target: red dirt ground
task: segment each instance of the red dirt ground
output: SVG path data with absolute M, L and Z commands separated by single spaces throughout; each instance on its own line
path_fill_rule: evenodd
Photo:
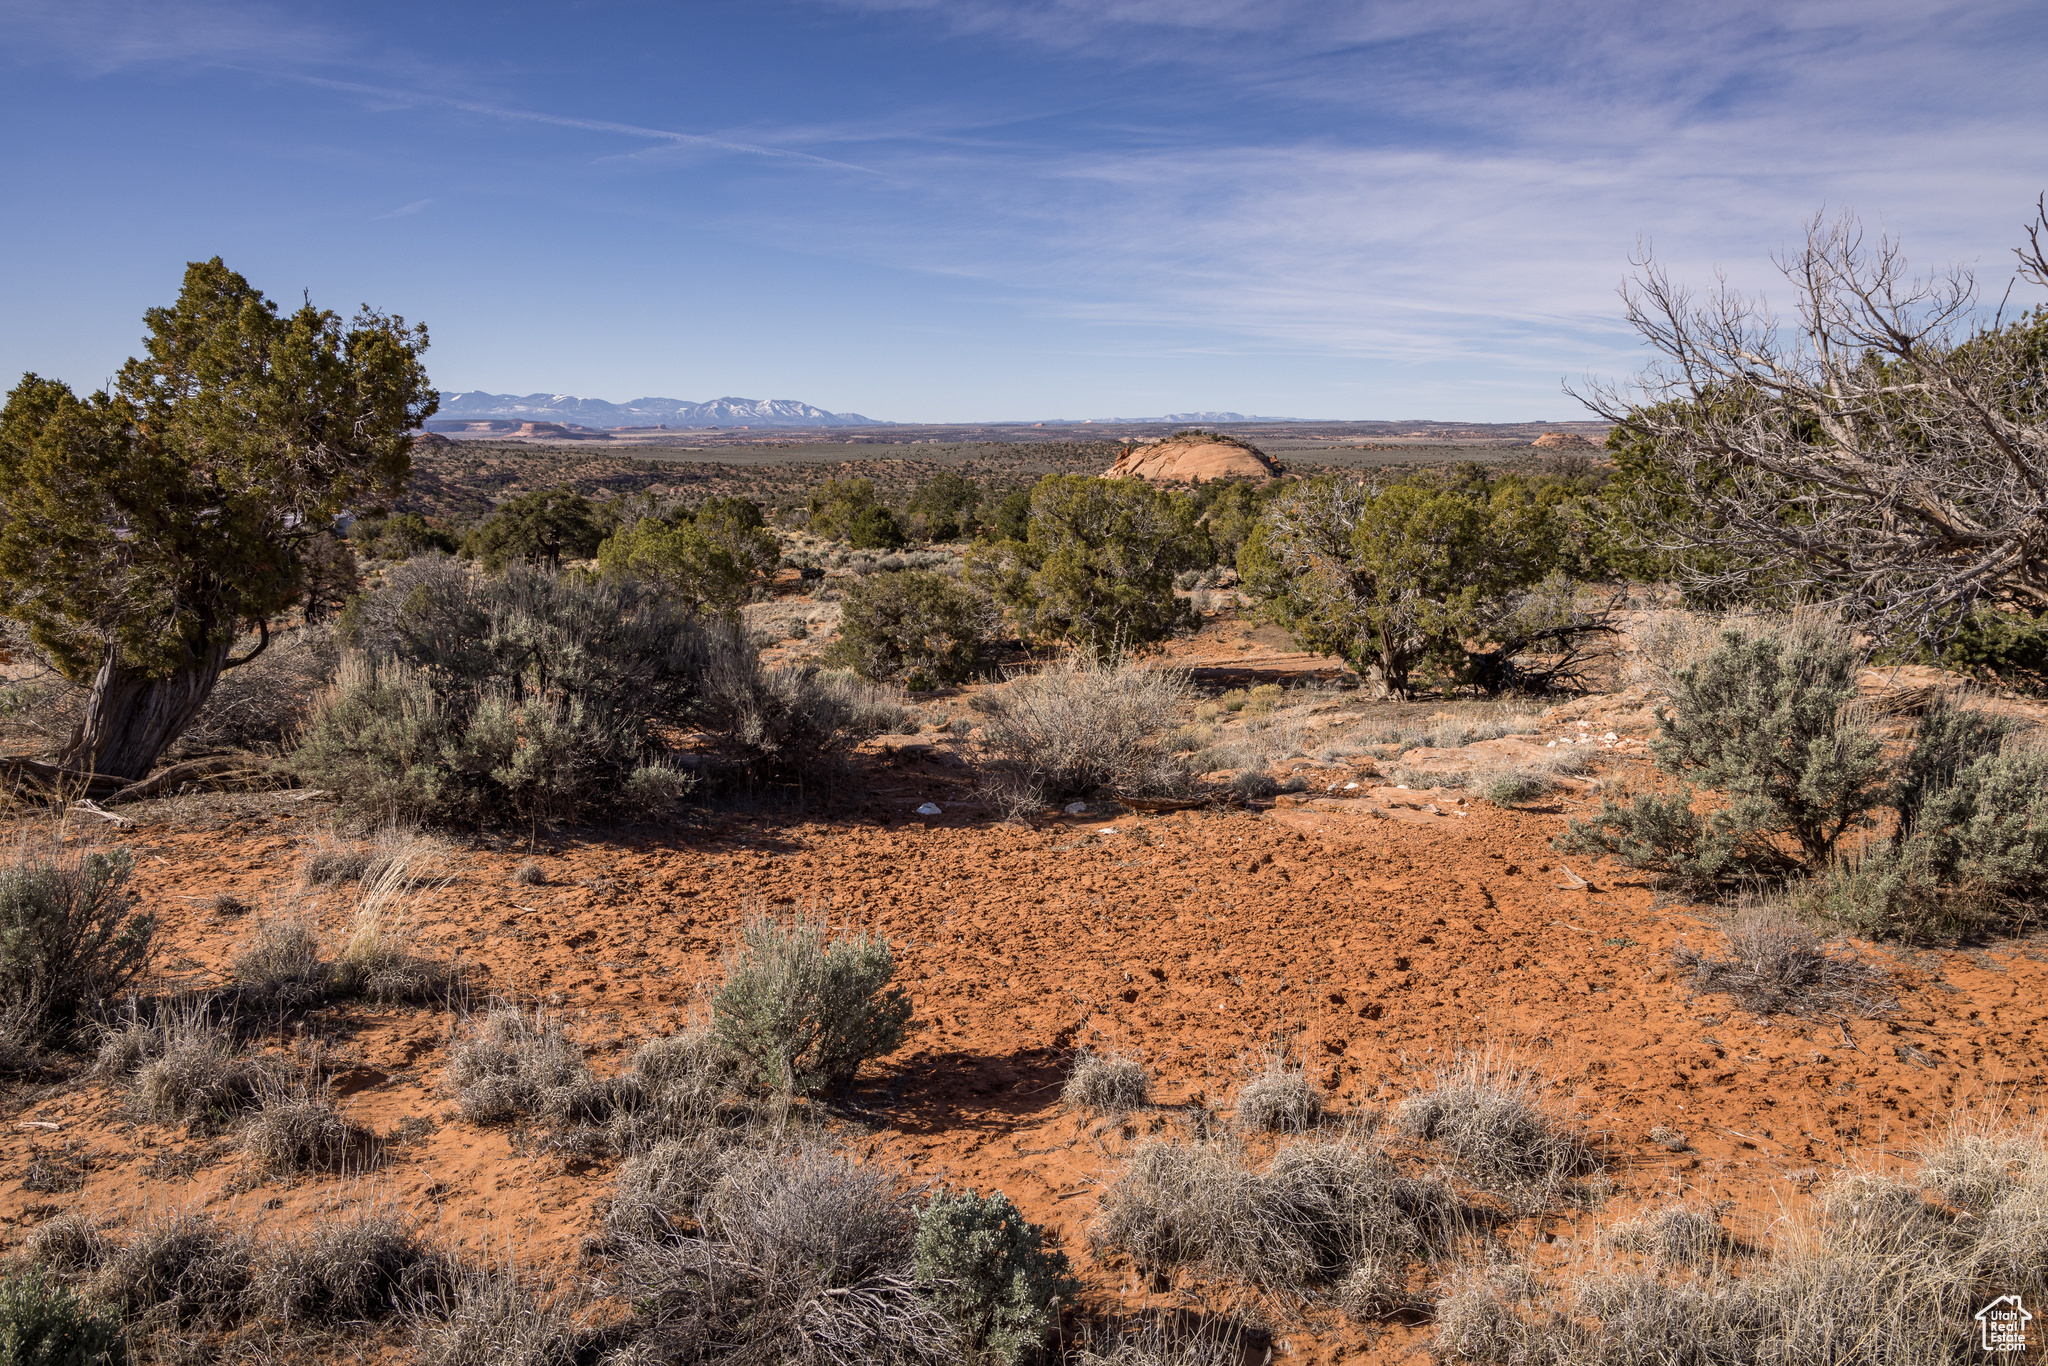
M 1999 1109 L 2036 1123 L 2048 1097 L 2048 940 L 2003 940 L 1978 950 L 1870 951 L 1896 973 L 1896 1016 L 1825 1024 L 1750 1018 L 1722 997 L 1695 998 L 1671 964 L 1673 945 L 1718 943 L 1713 915 L 1660 902 L 1643 880 L 1616 868 L 1574 866 L 1591 884 L 1573 888 L 1548 844 L 1577 799 L 1513 811 L 1458 796 L 1362 785 L 1355 796 L 1259 811 L 1055 819 L 1036 829 L 998 825 L 971 808 L 923 821 L 903 815 L 916 801 L 963 785 L 958 766 L 914 751 L 869 759 L 864 781 L 888 812 L 832 819 L 728 813 L 542 845 L 545 886 L 514 884 L 524 845 L 453 852 L 450 882 L 416 903 L 428 950 L 469 964 L 478 994 L 553 1008 L 606 1069 L 695 1011 L 747 909 L 801 903 L 888 935 L 918 1012 L 908 1045 L 864 1076 L 844 1121 L 863 1151 L 932 1181 L 1001 1189 L 1064 1238 L 1096 1305 L 1182 1302 L 1142 1291 L 1128 1265 L 1098 1262 L 1085 1237 L 1101 1189 L 1137 1140 L 1180 1123 L 1174 1107 L 1220 1107 L 1266 1053 L 1290 1052 L 1354 1120 L 1426 1086 L 1435 1068 L 1471 1050 L 1502 1050 L 1541 1070 L 1553 1101 L 1593 1132 L 1616 1188 L 1605 1210 L 1526 1221 L 1516 1233 L 1565 1250 L 1638 1205 L 1684 1194 L 1733 1203 L 1739 1219 L 1760 1230 L 1842 1164 L 1891 1161 L 1925 1144 L 1959 1106 Z M 352 1118 L 386 1135 L 417 1119 L 375 1172 L 346 1181 L 260 1179 L 227 1141 L 126 1119 L 121 1098 L 96 1082 L 18 1090 L 2 1101 L 0 1224 L 10 1245 L 39 1220 L 75 1207 L 123 1218 L 197 1205 L 268 1231 L 357 1200 L 416 1210 L 470 1251 L 538 1266 L 573 1264 L 614 1174 L 520 1151 L 508 1133 L 456 1121 L 441 1083 L 451 1012 L 347 1006 L 319 1011 L 277 1044 L 317 1055 Z M 218 982 L 250 925 L 207 908 L 223 892 L 274 912 L 291 902 L 333 934 L 349 913 L 342 893 L 298 891 L 304 847 L 329 827 L 321 799 L 275 793 L 156 802 L 124 833 L 72 827 L 70 838 L 133 848 L 143 906 L 162 917 L 167 979 Z M 1064 1112 L 1057 1097 L 1074 1050 L 1136 1050 L 1156 1076 L 1159 1109 L 1118 1126 Z M 1395 1360 L 1427 1341 L 1427 1325 L 1280 1324 L 1278 1352 L 1304 1362 Z M 1305 672 L 1315 662 L 1234 638 L 1200 663 Z M 86 1169 L 77 1192 L 40 1195 L 21 1186 L 33 1163 L 68 1157 Z M 1673 1154 L 1646 1137 L 1658 1125 L 1688 1134 L 1691 1150 Z

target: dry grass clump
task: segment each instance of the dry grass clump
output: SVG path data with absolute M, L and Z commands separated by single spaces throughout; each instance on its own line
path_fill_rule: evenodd
M 110 1035 L 100 1051 L 100 1069 L 109 1076 L 131 1072 L 137 1107 L 152 1120 L 183 1120 L 201 1126 L 223 1123 L 258 1104 L 275 1073 L 275 1065 L 245 1048 L 230 1025 L 214 1020 L 201 1003 L 165 1009 L 153 1024 L 134 1022 Z
M 581 1323 L 591 1304 L 585 1294 L 521 1274 L 516 1269 L 486 1270 L 464 1269 L 451 1292 L 421 1298 L 407 1313 L 411 1331 L 412 1360 L 419 1366 L 578 1366 L 597 1335 Z
M 256 1259 L 253 1241 L 246 1233 L 230 1230 L 208 1215 L 190 1212 L 166 1215 L 145 1226 L 130 1243 L 107 1258 L 93 1282 L 93 1293 L 100 1299 L 123 1305 L 133 1314 L 160 1308 L 178 1323 L 239 1312 L 254 1280 Z
M 1187 770 L 1172 752 L 1168 739 L 1192 691 L 1185 671 L 1145 667 L 1129 660 L 1075 654 L 1035 674 L 1015 679 L 999 691 L 985 694 L 983 744 L 989 758 L 989 794 L 1012 816 L 1038 810 L 1051 803 L 1099 790 L 1121 796 L 1172 795 L 1187 787 Z
M 1261 1132 L 1301 1132 L 1314 1125 L 1323 1112 L 1323 1097 L 1301 1068 L 1287 1068 L 1277 1060 L 1271 1060 L 1261 1075 L 1246 1083 L 1237 1093 L 1233 1107 L 1234 1119 L 1240 1128 Z
M 1711 1363 L 1715 1366 L 1824 1366 L 1853 1361 L 1947 1366 L 1974 1354 L 1976 1311 L 2003 1294 L 2034 1302 L 2048 1292 L 2048 1151 L 2039 1132 L 2002 1134 L 1981 1127 L 1964 1129 L 1959 1149 L 1943 1148 L 1908 1182 L 1868 1173 L 1846 1173 L 1821 1194 L 1819 1217 L 1805 1216 L 1791 1228 L 1773 1260 L 1737 1280 L 1711 1271 L 1696 1281 L 1664 1274 L 1586 1275 L 1568 1281 L 1554 1297 L 1537 1301 L 1525 1285 L 1511 1292 L 1478 1276 L 1464 1278 L 1439 1305 L 1437 1350 L 1461 1359 L 1532 1366 L 1634 1366 L 1638 1363 Z M 1990 1202 L 1972 1216 L 1923 1196 L 1944 1175 Z
M 1555 751 L 1545 751 L 1542 755 L 1509 767 L 1475 771 L 1465 785 L 1495 805 L 1508 806 L 1544 795 L 1557 788 L 1559 776 L 1583 774 L 1591 767 L 1591 754 L 1581 747 L 1561 747 Z
M 324 1090 L 304 1083 L 290 1087 L 273 1083 L 264 1090 L 257 1113 L 242 1130 L 242 1149 L 270 1172 L 336 1171 L 367 1166 L 372 1157 L 374 1135 L 347 1120 L 335 1107 Z
M 452 1295 L 460 1273 L 453 1258 L 426 1238 L 415 1220 L 390 1213 L 362 1213 L 351 1218 L 323 1223 L 307 1234 L 283 1243 L 265 1257 L 252 1282 L 253 1296 L 264 1315 L 279 1322 L 333 1324 L 371 1321 L 395 1317 L 423 1300 L 439 1300 Z
M 1695 991 L 1728 993 L 1741 1007 L 1760 1015 L 1785 1014 L 1809 1018 L 1876 1018 L 1893 1012 L 1898 1005 L 1888 992 L 1889 974 L 1882 968 L 1842 948 L 1832 948 L 1821 936 L 1782 908 L 1766 905 L 1743 909 L 1725 933 L 1728 955 L 1712 958 L 1682 943 L 1673 951 L 1677 964 L 1691 972 Z
M 94 1217 L 82 1211 L 73 1211 L 48 1219 L 31 1230 L 23 1242 L 23 1256 L 31 1264 L 65 1274 L 95 1271 L 114 1254 L 115 1246 Z
M 1120 1323 L 1101 1331 L 1083 1322 L 1079 1339 L 1062 1357 L 1065 1366 L 1242 1366 L 1243 1362 L 1260 1360 L 1264 1337 L 1230 1321 L 1155 1313 L 1135 1322 Z
M 615 1236 L 643 1239 L 674 1234 L 693 1223 L 695 1204 L 723 1178 L 729 1166 L 744 1154 L 718 1135 L 707 1133 L 693 1137 L 661 1139 L 629 1157 L 620 1168 L 605 1228 Z
M 1470 1057 L 1440 1072 L 1433 1089 L 1409 1098 L 1396 1112 L 1396 1124 L 1405 1136 L 1437 1145 L 1478 1188 L 1514 1207 L 1544 1203 L 1556 1197 L 1569 1180 L 1594 1166 L 1593 1156 L 1582 1135 L 1540 1109 L 1534 1076 L 1525 1070 L 1495 1064 L 1483 1057 Z
M 520 865 L 515 871 L 512 879 L 515 884 L 527 886 L 545 885 L 547 881 L 546 872 L 537 861 L 528 860 Z
M 1095 1247 L 1127 1254 L 1141 1270 L 1159 1274 L 1184 1266 L 1252 1284 L 1270 1293 L 1341 1295 L 1346 1307 L 1364 1318 L 1406 1304 L 1409 1267 L 1447 1254 L 1463 1223 L 1460 1207 L 1442 1182 L 1404 1176 L 1383 1153 L 1345 1141 L 1299 1142 L 1281 1148 L 1263 1173 L 1252 1168 L 1241 1150 L 1226 1144 L 1153 1143 L 1141 1148 L 1106 1195 L 1089 1237 Z
M 1676 1264 L 1710 1263 L 1729 1247 L 1729 1241 L 1713 1210 L 1692 1203 L 1681 1203 L 1653 1211 L 1608 1231 L 1608 1241 L 1615 1246 L 1647 1254 L 1665 1263 Z
M 478 1124 L 505 1123 L 520 1115 L 541 1116 L 566 1109 L 596 1081 L 583 1059 L 581 1050 L 567 1038 L 559 1021 L 539 1012 L 530 1015 L 508 1006 L 469 1020 L 451 1051 L 446 1073 L 448 1085 L 456 1092 L 459 1115 L 466 1121 Z
M 441 875 L 453 851 L 447 840 L 404 825 L 391 825 L 377 831 L 366 839 L 343 839 L 327 834 L 316 839 L 308 850 L 303 871 L 304 881 L 311 886 L 350 882 L 375 883 L 395 864 L 403 865 L 414 882 Z
M 324 998 L 333 970 L 320 959 L 318 938 L 311 926 L 297 919 L 259 921 L 245 947 L 234 957 L 233 970 L 237 982 L 254 995 L 292 1007 Z
M 739 1342 L 743 1358 L 825 1366 L 828 1362 L 952 1366 L 963 1357 L 958 1332 L 917 1288 L 914 1260 L 917 1202 L 894 1170 L 862 1165 L 819 1147 L 756 1153 L 730 1163 L 714 1186 L 696 1202 L 693 1234 L 631 1241 L 622 1256 L 624 1288 L 641 1313 L 639 1348 L 658 1361 L 700 1360 L 723 1355 Z
M 448 965 L 421 957 L 414 949 L 418 925 L 408 903 L 422 885 L 413 856 L 424 856 L 425 842 L 417 842 L 388 857 L 362 894 L 348 932 L 336 954 L 333 972 L 334 984 L 343 991 L 382 1001 L 418 1001 L 430 999 L 454 985 L 454 974 Z
M 1122 1054 L 1097 1054 L 1084 1048 L 1077 1055 L 1061 1094 L 1063 1104 L 1099 1115 L 1114 1117 L 1142 1108 L 1149 1103 L 1150 1076 L 1138 1058 Z

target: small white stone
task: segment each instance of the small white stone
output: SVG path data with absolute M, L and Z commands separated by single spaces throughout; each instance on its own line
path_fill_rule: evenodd
M 917 808 L 917 814 L 930 816 L 942 814 L 942 808 L 933 802 L 926 802 Z
M 1609 742 L 1617 741 L 1619 738 L 1616 732 L 1610 731 L 1605 734 L 1604 739 Z
M 1396 784 L 1396 790 L 1407 790 L 1407 784 Z
M 1361 785 L 1356 782 L 1349 782 L 1344 785 L 1345 790 L 1355 790 Z
M 1087 803 L 1083 801 L 1075 801 L 1067 805 L 1064 809 L 1065 813 L 1070 815 L 1083 814 L 1087 811 Z
M 1546 747 L 1555 748 L 1558 742 L 1554 740 L 1547 742 Z
M 1112 826 L 1102 827 L 1100 833 L 1106 835 L 1113 835 L 1119 833 L 1116 827 Z

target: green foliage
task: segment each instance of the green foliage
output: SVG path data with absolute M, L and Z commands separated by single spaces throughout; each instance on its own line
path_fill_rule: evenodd
M 827 663 L 849 668 L 868 680 L 897 682 L 921 690 L 963 682 L 981 674 L 987 666 L 985 654 L 998 617 L 988 600 L 944 575 L 920 570 L 869 574 L 860 578 L 845 592 L 839 638 L 826 655 Z
M 0 1361 L 9 1366 L 120 1366 L 128 1360 L 119 1312 L 110 1307 L 97 1305 L 51 1279 L 40 1269 L 32 1269 L 0 1278 Z
M 1016 489 L 1004 495 L 996 504 L 987 522 L 987 530 L 993 541 L 1022 541 L 1028 540 L 1032 500 L 1032 491 L 1028 489 Z
M 853 523 L 862 512 L 878 504 L 871 479 L 862 478 L 829 480 L 813 492 L 808 504 L 810 529 L 814 534 L 835 540 L 848 538 Z
M 1862 933 L 1905 938 L 1952 938 L 2005 919 L 2048 884 L 2048 752 L 2012 745 L 2013 724 L 2004 718 L 1944 704 L 1923 717 L 1914 747 L 1897 766 L 1885 799 L 1897 814 L 1891 838 L 1837 862 L 1805 897 L 1808 911 Z
M 1193 609 L 1172 594 L 1176 574 L 1208 563 L 1210 551 L 1188 496 L 1154 490 L 1142 481 L 1051 475 L 1031 490 L 1027 538 L 978 543 L 967 555 L 966 578 L 1008 608 L 1023 634 L 1037 639 L 1066 641 L 1093 651 L 1141 647 L 1193 624 Z
M 1675 715 L 1659 708 L 1660 734 L 1651 747 L 1660 770 L 1726 794 L 1723 806 L 1703 816 L 1693 813 L 1694 790 L 1689 784 L 1671 798 L 1643 797 L 1626 807 L 1609 800 L 1594 820 L 1572 823 L 1564 847 L 1605 853 L 1698 883 L 1713 883 L 1741 869 L 1821 868 L 1844 833 L 1873 824 L 1870 813 L 1888 798 L 1881 747 L 1868 728 L 1842 711 L 1855 698 L 1857 657 L 1846 638 L 1802 627 L 1783 639 L 1755 638 L 1730 630 L 1712 655 L 1679 673 Z M 1786 836 L 1798 844 L 1796 857 L 1781 847 Z
M 834 777 L 849 746 L 867 737 L 906 727 L 916 729 L 914 716 L 885 691 L 842 671 L 824 672 L 804 664 L 762 669 L 753 648 L 737 638 L 723 638 L 717 643 L 705 681 L 705 716 L 756 775 L 787 774 L 801 779 Z
M 26 374 L 0 411 L 0 576 L 9 586 L 0 609 L 20 619 L 63 676 L 96 690 L 70 759 L 109 773 L 139 778 L 199 710 L 239 636 L 304 598 L 309 528 L 326 526 L 350 501 L 395 493 L 410 468 L 410 432 L 436 409 L 436 396 L 420 362 L 426 330 L 366 309 L 349 323 L 308 303 L 286 315 L 218 259 L 189 265 L 176 305 L 146 312 L 145 354 L 124 363 L 111 389 L 79 400 L 65 384 Z
M 2037 695 L 2048 691 L 2048 620 L 2022 612 L 2004 610 L 1982 603 L 1959 623 L 1953 635 L 1939 648 L 1924 646 L 1903 653 L 1907 658 L 1926 663 L 1936 663 L 1988 683 Z
M 465 825 L 541 818 L 674 798 L 689 781 L 663 762 L 663 733 L 695 716 L 712 647 L 687 610 L 636 584 L 513 568 L 498 576 L 474 579 L 455 562 L 427 558 L 394 569 L 383 589 L 352 604 L 340 634 L 355 653 L 344 661 L 335 685 L 316 707 L 291 765 L 310 782 L 337 791 L 350 811 Z
M 1065 1253 L 1044 1247 L 1044 1230 L 1028 1221 L 1000 1191 L 984 1198 L 971 1191 L 940 1193 L 918 1211 L 914 1263 L 919 1287 L 962 1336 L 971 1351 L 984 1352 L 1010 1366 L 1020 1366 L 1036 1357 L 1058 1318 L 1058 1304 L 1078 1289 Z
M 1236 561 L 1246 589 L 1265 600 L 1265 614 L 1291 631 L 1304 648 L 1340 654 L 1394 696 L 1405 696 L 1417 668 L 1429 663 L 1448 673 L 1464 664 L 1466 643 L 1495 637 L 1522 589 L 1539 581 L 1567 558 L 1569 520 L 1560 509 L 1566 495 L 1555 489 L 1534 494 L 1522 481 L 1504 479 L 1472 489 L 1412 481 L 1377 490 L 1327 477 L 1303 483 L 1279 497 L 1245 540 Z
M 907 537 L 893 513 L 884 506 L 872 505 L 862 509 L 849 523 L 846 537 L 852 547 L 858 549 L 897 550 L 907 544 Z
M 933 542 L 954 540 L 975 530 L 974 510 L 980 500 L 980 489 L 974 481 L 952 471 L 942 471 L 921 485 L 908 503 L 907 510 L 923 539 Z
M 903 989 L 891 985 L 895 968 L 888 941 L 860 931 L 828 939 L 825 922 L 799 913 L 787 923 L 762 914 L 750 917 L 742 927 L 740 948 L 727 958 L 725 978 L 712 1000 L 713 1039 L 741 1063 L 745 1081 L 769 1090 L 801 1095 L 849 1083 L 862 1063 L 898 1048 L 913 1010 Z
M 21 1029 L 37 1033 L 72 1021 L 83 1007 L 108 999 L 137 978 L 147 965 L 155 924 L 153 917 L 133 910 L 135 897 L 128 887 L 134 861 L 126 849 L 106 853 L 38 852 L 23 845 L 0 873 L 0 1014 Z
M 601 572 L 610 578 L 634 578 L 689 606 L 733 619 L 775 568 L 780 554 L 774 537 L 761 527 L 758 508 L 737 498 L 700 510 L 698 517 L 669 524 L 649 516 L 608 537 L 596 552 Z M 736 503 L 753 515 L 749 526 L 744 512 L 736 513 L 721 504 Z
M 1195 491 L 1194 498 L 1213 551 L 1214 564 L 1235 565 L 1238 552 L 1271 501 L 1288 486 L 1281 483 L 1258 485 L 1236 480 L 1205 483 Z
M 514 561 L 558 571 L 564 556 L 574 559 L 591 558 L 615 525 L 616 515 L 564 485 L 554 489 L 533 491 L 505 502 L 464 540 L 462 554 L 474 558 L 487 570 L 497 571 Z
M 318 532 L 309 537 L 305 549 L 305 584 L 301 604 L 306 624 L 314 624 L 324 621 L 344 607 L 348 600 L 361 590 L 362 578 L 355 554 L 349 542 L 329 532 Z
M 387 517 L 363 516 L 350 525 L 347 538 L 359 555 L 402 561 L 429 552 L 456 553 L 461 543 L 447 532 L 430 524 L 419 513 L 408 511 Z

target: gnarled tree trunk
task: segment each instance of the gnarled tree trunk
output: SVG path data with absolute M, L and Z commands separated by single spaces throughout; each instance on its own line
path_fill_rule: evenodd
M 181 668 L 166 677 L 153 678 L 120 663 L 118 647 L 111 645 L 92 683 L 84 714 L 60 761 L 74 770 L 135 781 L 146 777 L 161 753 L 185 731 L 208 699 L 224 669 L 247 660 L 229 660 L 230 639 L 188 652 Z

